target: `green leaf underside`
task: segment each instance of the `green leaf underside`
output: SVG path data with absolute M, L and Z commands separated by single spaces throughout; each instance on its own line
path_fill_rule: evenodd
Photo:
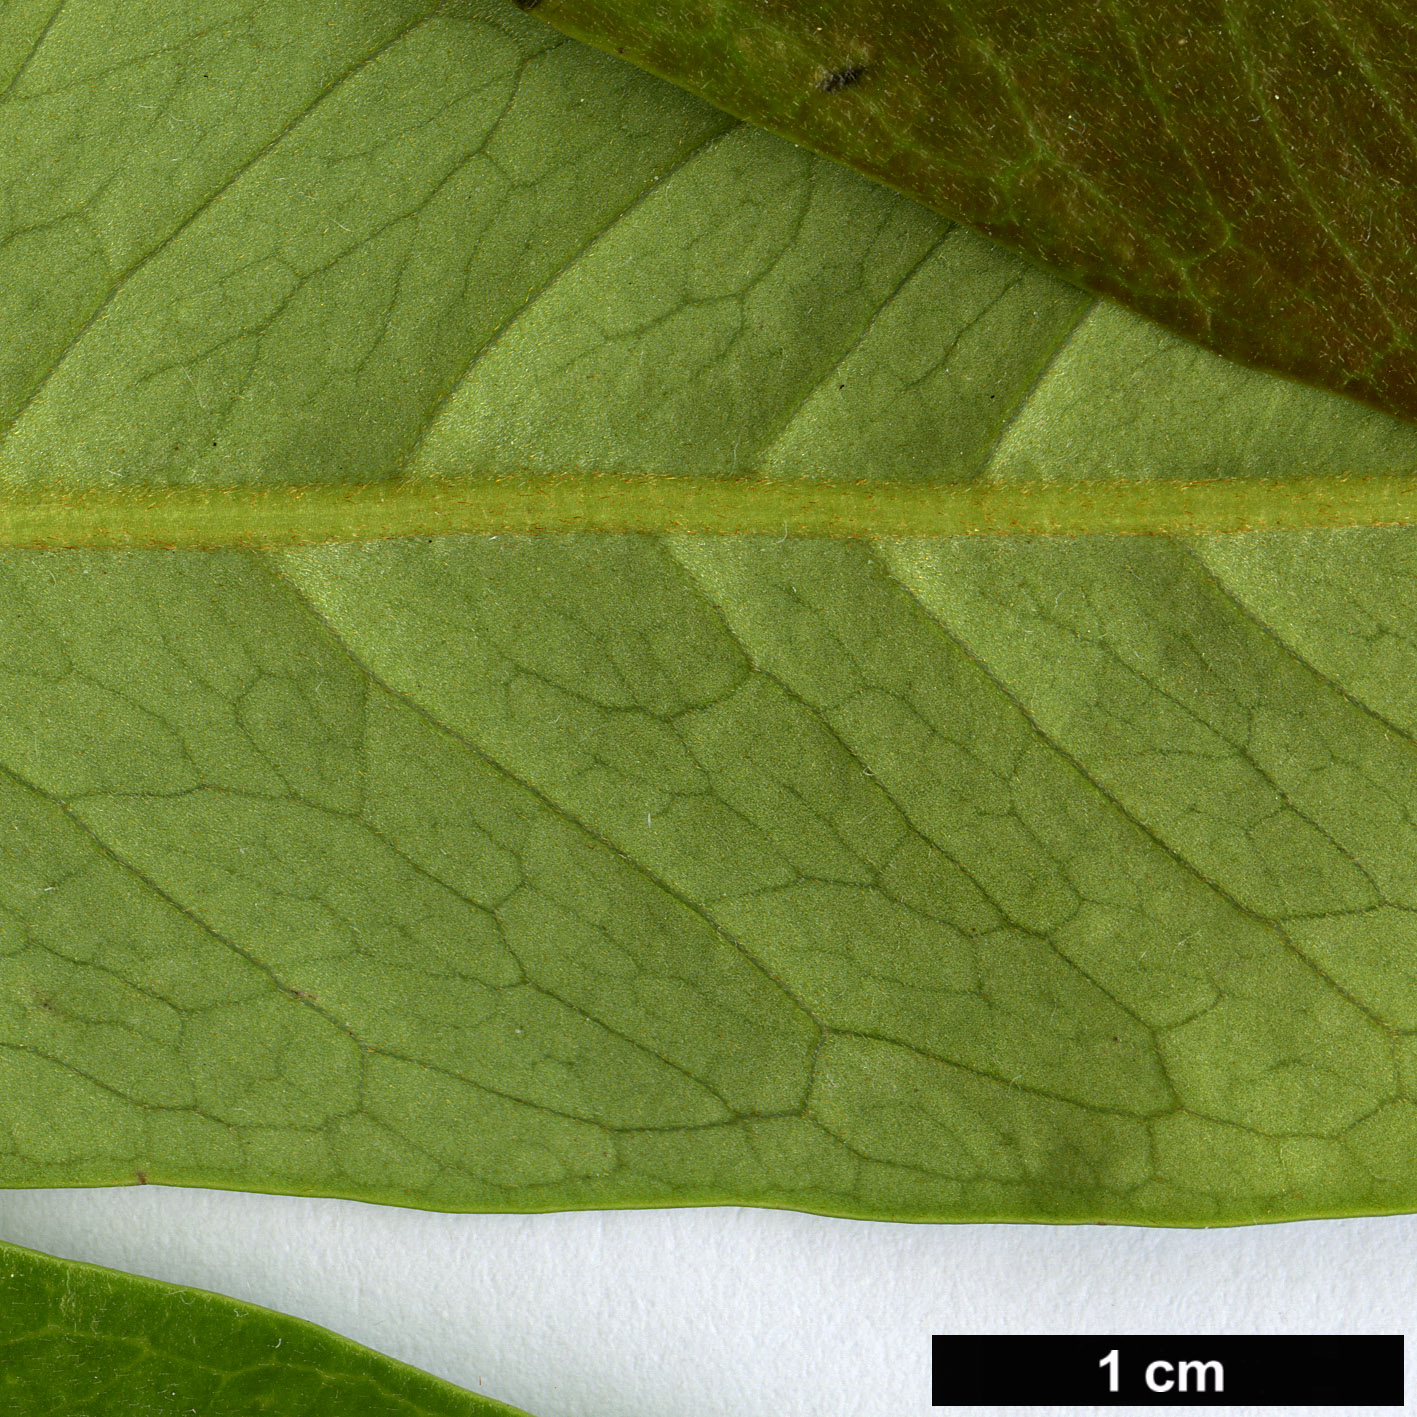
M 0 1242 L 0 1410 L 15 1417 L 93 1417 L 139 1413 L 146 1417 L 244 1417 L 277 1412 L 283 1417 L 510 1417 L 519 1417 L 512 1408 L 459 1389 L 300 1320 L 212 1294 L 56 1258 Z
M 670 507 L 634 535 L 448 535 L 269 549 L 0 552 L 0 1181 L 17 1186 L 159 1181 L 328 1194 L 452 1209 L 755 1203 L 867 1216 L 1225 1222 L 1417 1207 L 1416 539 L 1402 528 L 1154 538 L 887 538 L 864 516 L 850 540 L 679 534 Z M 1128 490 L 1411 474 L 1414 429 L 1345 400 L 1234 367 L 1082 296 L 899 199 L 496 5 L 123 6 L 12 5 L 0 28 L 14 81 L 0 111 L 15 233 L 1 249 L 9 433 L 0 451 L 15 527 L 27 516 L 291 503 L 325 507 L 567 485 L 744 491 L 909 494 L 1076 481 Z
M 876 544 L 689 537 L 442 538 L 270 553 L 6 552 L 0 681 L 5 847 L 0 1177 L 14 1185 L 149 1180 L 322 1192 L 456 1209 L 746 1202 L 876 1216 L 1236 1221 L 1414 1204 L 1417 1052 L 1413 579 L 1417 542 L 1401 530 L 1169 540 L 972 538 Z
M 1003 5 L 960 0 L 522 0 L 555 24 L 675 80 L 727 109 L 847 162 L 1077 281 L 1231 357 L 1339 390 L 1405 417 L 1417 419 L 1417 84 L 1417 24 L 1408 8 L 1378 0 L 1303 0 L 1279 6 L 1254 0 L 1067 0 Z
M 0 487 L 21 500 L 0 516 L 0 540 L 19 545 L 73 535 L 72 498 L 96 489 L 261 488 L 381 484 L 388 499 L 418 498 L 417 483 L 456 481 L 471 504 L 495 498 L 494 480 L 557 475 L 624 479 L 627 503 L 640 476 L 798 485 L 805 479 L 932 488 L 1007 483 L 1024 505 L 1042 482 L 1112 483 L 1125 510 L 1137 481 L 1250 479 L 1286 486 L 1316 476 L 1417 475 L 1417 429 L 1338 397 L 1225 362 L 1075 288 L 843 168 L 732 120 L 659 80 L 569 41 L 499 0 L 441 4 L 428 0 L 272 0 L 252 16 L 235 0 L 167 0 L 117 12 L 99 0 L 34 0 L 7 8 L 0 29 L 0 170 L 7 203 L 0 215 Z M 1339 513 L 1358 523 L 1412 518 L 1406 492 L 1375 508 L 1359 498 Z M 1102 492 L 1096 528 L 1116 524 Z

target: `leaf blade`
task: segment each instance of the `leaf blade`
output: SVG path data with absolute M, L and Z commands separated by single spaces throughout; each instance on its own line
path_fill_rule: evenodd
M 914 483 L 1291 477 L 1403 473 L 1417 464 L 1411 428 L 1336 399 L 1218 361 L 1051 280 L 915 207 L 610 61 L 568 44 L 507 6 L 404 7 L 370 30 L 335 1 L 334 49 L 312 45 L 304 11 L 267 10 L 259 33 L 212 1 L 207 25 L 136 14 L 118 46 L 144 78 L 132 87 L 38 84 L 48 74 L 86 69 L 84 7 L 48 33 L 5 108 L 16 136 L 9 175 L 24 199 L 11 220 L 6 270 L 13 349 L 40 361 L 13 389 L 18 414 L 0 443 L 0 482 L 15 496 L 119 490 L 160 502 L 155 489 L 404 484 L 576 473 Z M 246 75 L 251 54 L 291 54 L 289 76 L 268 56 L 247 78 L 263 90 L 261 105 L 218 104 L 200 77 L 219 62 Z M 155 180 L 154 121 L 183 134 L 181 181 Z M 78 269 L 82 289 L 54 277 Z
M 1407 532 L 1354 529 L 1178 545 L 1160 538 L 879 540 L 882 532 L 958 531 L 968 517 L 1073 516 L 1066 529 L 1198 530 L 1274 517 L 1409 520 L 1412 429 L 1348 401 L 1239 369 L 1094 304 L 897 199 L 481 0 L 355 38 L 314 66 L 303 11 L 265 10 L 301 63 L 261 138 L 205 167 L 192 221 L 123 229 L 99 299 L 87 284 L 54 327 L 81 335 L 0 446 L 10 521 L 39 512 L 139 549 L 0 552 L 0 790 L 6 822 L 0 921 L 0 1179 L 8 1184 L 183 1183 L 323 1193 L 452 1209 L 748 1203 L 917 1219 L 1098 1219 L 1204 1225 L 1412 1206 L 1405 700 L 1381 670 L 1405 665 Z M 114 108 L 120 170 L 148 130 L 143 86 Z M 1294 587 L 1318 576 L 1332 637 L 1296 616 Z M 164 64 L 164 11 L 148 8 L 136 68 Z M 1345 607 L 1345 548 L 1358 546 L 1368 599 Z M 557 536 L 516 536 L 568 489 Z M 602 486 L 633 526 L 593 519 Z M 36 273 L 11 268 L 9 291 L 24 306 Z M 783 539 L 788 530 L 854 531 L 858 539 Z
M 278 1410 L 311 1415 L 356 1410 L 386 1417 L 517 1417 L 513 1408 L 450 1385 L 301 1320 L 212 1294 L 54 1257 L 4 1243 L 0 1248 L 0 1351 L 5 1354 L 0 1393 L 13 1412 L 70 1411 L 100 1412 L 201 1410 L 216 1415 Z
M 23 1138 L 4 1179 L 31 1184 L 133 1179 L 329 1193 L 452 1209 L 710 1203 L 786 1205 L 861 1216 L 1229 1223 L 1412 1204 L 1401 808 L 1411 743 L 1274 649 L 1250 662 L 1234 603 L 1169 542 L 906 542 L 863 546 L 649 537 L 380 543 L 283 553 L 276 574 L 245 553 L 11 553 L 8 643 L 20 645 L 0 763 L 29 763 L 40 798 L 7 813 L 33 845 L 7 897 L 32 942 L 9 962 L 11 1126 Z M 1031 564 L 1079 614 L 1090 603 L 1140 617 L 1139 587 L 1166 609 L 1151 635 L 1109 639 L 1134 667 L 1104 672 L 1059 632 L 1008 634 L 1006 585 Z M 1141 749 L 1117 752 L 1177 709 L 1163 695 L 1185 696 L 1218 726 L 1164 737 L 1198 765 L 1153 785 Z M 1222 737 L 1257 685 L 1263 721 L 1298 725 L 1253 766 Z M 1309 534 L 1310 554 L 1343 561 L 1345 537 L 1402 562 L 1409 534 Z M 1302 767 L 1349 722 L 1349 755 L 1379 787 Z M 1200 634 L 1235 703 L 1184 666 Z M 195 625 L 178 655 L 156 651 L 154 615 Z M 1193 822 L 1246 800 L 1250 821 L 1197 836 Z M 1290 538 L 1245 537 L 1251 565 L 1284 556 Z

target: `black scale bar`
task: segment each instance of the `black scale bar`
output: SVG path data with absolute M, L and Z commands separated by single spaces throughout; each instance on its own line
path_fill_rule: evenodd
M 960 1405 L 1226 1406 L 1230 1405 L 1403 1407 L 1404 1400 L 1404 1339 L 1400 1336 L 1128 1336 L 935 1336 L 933 1340 L 933 1402 L 936 1407 Z

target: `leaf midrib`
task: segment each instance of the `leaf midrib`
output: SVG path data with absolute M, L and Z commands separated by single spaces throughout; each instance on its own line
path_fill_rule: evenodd
M 666 533 L 879 539 L 973 535 L 1183 535 L 1417 525 L 1417 473 L 1354 477 L 1307 476 L 1275 480 L 1018 480 L 934 485 L 812 479 L 678 477 L 611 472 L 416 480 L 355 486 L 331 484 L 250 488 L 176 487 L 89 491 L 9 490 L 0 501 L 0 548 L 74 548 L 253 549 L 439 536 L 568 533 Z

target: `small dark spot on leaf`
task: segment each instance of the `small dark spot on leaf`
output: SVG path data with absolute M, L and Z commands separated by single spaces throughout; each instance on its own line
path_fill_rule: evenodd
M 148 1184 L 146 1173 L 140 1170 L 135 1173 L 135 1177 L 137 1184 L 144 1185 Z
M 836 93 L 860 82 L 867 72 L 866 65 L 851 65 L 830 71 L 819 79 L 816 86 L 819 92 L 826 94 Z

